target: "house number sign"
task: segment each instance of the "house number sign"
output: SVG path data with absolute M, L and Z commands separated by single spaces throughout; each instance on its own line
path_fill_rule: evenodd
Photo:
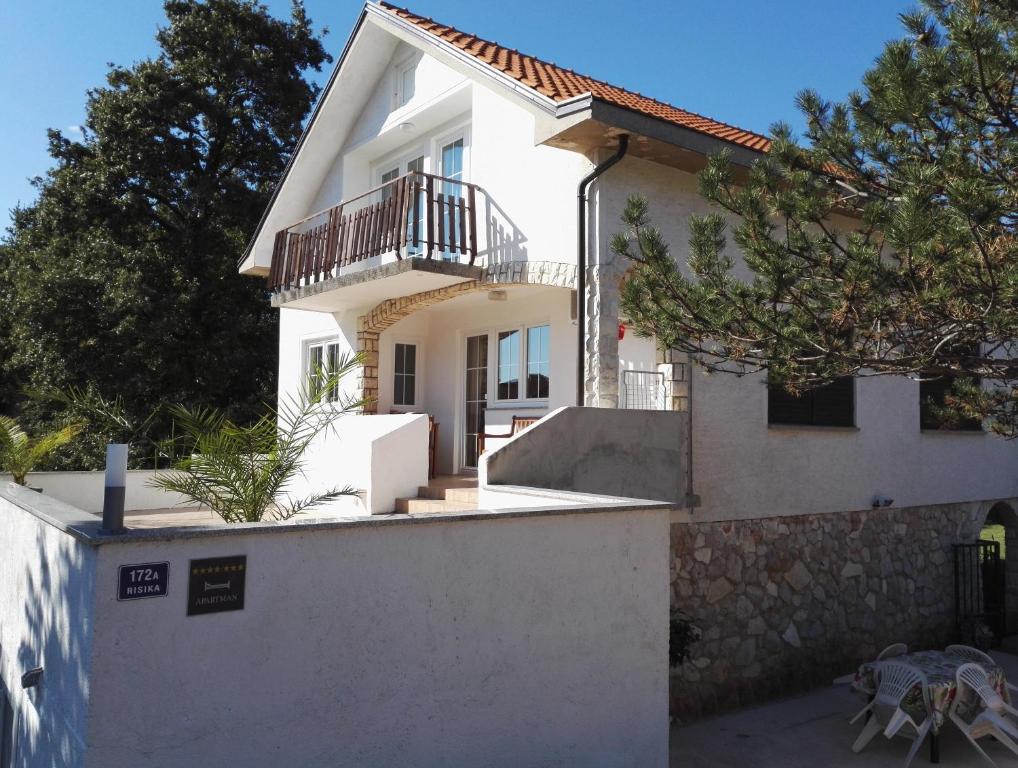
M 122 601 L 166 596 L 168 588 L 169 562 L 156 562 L 139 564 L 123 565 L 119 567 L 118 589 L 117 600 Z
M 244 609 L 246 566 L 246 555 L 236 556 L 191 560 L 189 567 L 187 611 L 188 616 Z

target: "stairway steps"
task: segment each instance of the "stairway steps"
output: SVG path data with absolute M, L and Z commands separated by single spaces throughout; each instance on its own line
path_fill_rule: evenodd
M 476 503 L 453 501 L 442 499 L 416 498 L 398 498 L 395 504 L 395 511 L 400 514 L 436 513 L 469 510 L 476 509 Z

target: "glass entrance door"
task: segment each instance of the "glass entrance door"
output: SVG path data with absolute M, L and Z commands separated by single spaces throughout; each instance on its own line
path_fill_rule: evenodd
M 462 137 L 442 146 L 440 159 L 441 169 L 441 175 L 447 180 L 442 183 L 442 192 L 445 197 L 447 209 L 439 213 L 447 218 L 445 222 L 446 231 L 459 232 L 460 224 L 460 217 L 457 203 L 464 193 L 462 185 L 458 182 L 463 181 L 464 169 L 464 141 Z M 459 256 L 448 248 L 443 248 L 442 258 L 446 260 L 457 260 Z
M 465 433 L 463 463 L 465 467 L 476 468 L 478 459 L 477 448 L 477 436 L 484 432 L 485 410 L 487 403 L 488 369 L 488 335 L 484 334 L 466 338 L 466 342 Z

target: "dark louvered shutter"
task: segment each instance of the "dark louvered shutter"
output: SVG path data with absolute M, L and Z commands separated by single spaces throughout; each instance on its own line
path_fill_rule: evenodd
M 779 385 L 768 385 L 768 423 L 775 424 L 854 427 L 854 380 L 850 377 L 846 377 L 798 396 L 791 395 Z
M 788 393 L 782 386 L 775 384 L 768 384 L 768 423 L 777 424 L 808 425 L 812 424 L 812 393 L 807 393 L 797 396 Z
M 837 380 L 812 392 L 813 400 L 813 424 L 819 426 L 836 426 L 849 427 L 854 426 L 854 380 L 849 377 Z

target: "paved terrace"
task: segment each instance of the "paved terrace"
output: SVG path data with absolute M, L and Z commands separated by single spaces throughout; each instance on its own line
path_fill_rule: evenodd
M 843 684 L 820 689 L 811 693 L 673 728 L 670 737 L 670 767 L 675 768 L 819 768 L 901 768 L 910 744 L 904 737 L 888 740 L 879 735 L 858 755 L 850 749 L 862 725 L 847 722 L 863 705 L 863 701 Z M 945 768 L 983 768 L 987 765 L 953 725 L 949 724 L 941 732 L 941 765 Z M 986 738 L 979 742 L 998 766 L 1017 766 L 1018 762 L 1006 748 Z M 994 652 L 993 656 L 1004 669 L 1010 682 L 1018 681 L 1018 656 Z M 930 765 L 928 742 L 918 753 L 912 764 L 916 768 Z

